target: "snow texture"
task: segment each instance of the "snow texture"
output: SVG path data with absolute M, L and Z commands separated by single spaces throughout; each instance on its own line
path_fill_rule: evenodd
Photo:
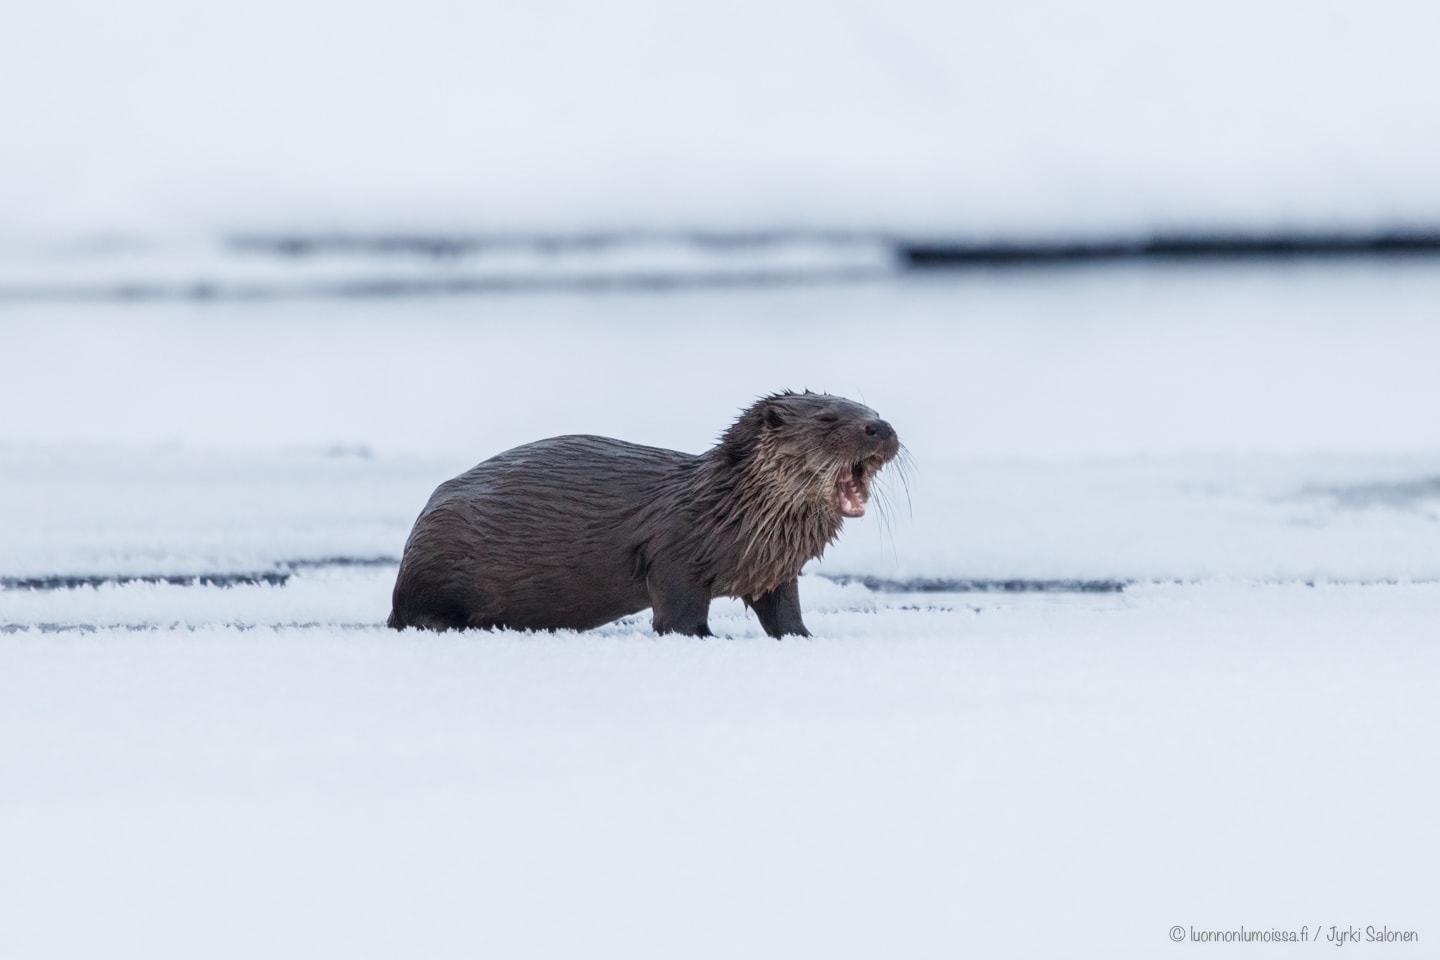
M 0 906 L 8 954 L 26 957 L 483 956 L 1022 956 L 1153 957 L 1171 950 L 1171 925 L 1225 929 L 1380 923 L 1433 937 L 1440 838 L 1434 826 L 1436 623 L 1440 586 L 1160 585 L 1102 597 L 986 597 L 977 602 L 841 604 L 809 613 L 820 640 L 775 642 L 728 615 L 720 626 L 734 638 L 700 642 L 619 626 L 584 635 L 397 635 L 391 631 L 219 626 L 0 636 Z M 1360 956 L 1390 956 L 1397 948 L 1359 945 Z M 169 610 L 165 589 L 134 589 Z M 1246 945 L 1267 957 L 1295 947 Z
M 6 352 L 0 387 L 0 579 L 274 573 L 279 579 L 234 587 L 135 582 L 53 589 L 0 588 L 0 953 L 21 958 L 973 956 L 1157 957 L 1176 950 L 1168 930 L 1377 925 L 1439 937 L 1435 624 L 1440 621 L 1440 378 L 1434 377 L 1440 274 L 1420 263 L 1275 270 L 1158 269 L 1007 274 L 833 288 L 349 303 L 17 306 L 0 318 Z M 800 585 L 812 641 L 766 639 L 738 601 L 715 603 L 712 641 L 653 636 L 643 614 L 586 634 L 398 633 L 381 627 L 403 536 L 435 484 L 493 452 L 550 434 L 589 431 L 698 452 L 755 394 L 807 385 L 865 400 L 895 424 L 915 463 L 907 488 L 891 477 L 887 525 L 876 502 Z M 1123 592 L 1014 594 L 874 592 L 838 578 L 1119 578 Z M 1346 953 L 1392 957 L 1407 946 L 1360 944 Z

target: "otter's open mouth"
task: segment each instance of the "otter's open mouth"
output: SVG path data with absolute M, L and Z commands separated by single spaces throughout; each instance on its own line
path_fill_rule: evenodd
M 835 483 L 835 499 L 837 511 L 843 516 L 849 518 L 857 518 L 863 516 L 869 499 L 869 480 L 874 471 L 878 470 L 883 461 L 875 462 L 876 458 L 870 458 L 842 468 L 838 473 Z

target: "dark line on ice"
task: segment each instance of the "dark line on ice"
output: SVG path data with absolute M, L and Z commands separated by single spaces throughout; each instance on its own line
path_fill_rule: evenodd
M 1119 593 L 1135 581 L 1070 579 L 1020 579 L 929 578 L 889 579 L 871 576 L 819 575 L 841 585 L 856 583 L 880 593 Z
M 287 571 L 266 571 L 259 572 L 190 574 L 107 574 L 55 575 L 36 577 L 0 577 L 0 588 L 11 590 L 36 590 L 43 591 L 142 583 L 188 586 L 228 587 L 265 584 L 283 586 L 293 574 Z
M 194 573 L 85 574 L 61 574 L 27 577 L 0 577 L 0 589 L 45 591 L 143 583 L 227 588 L 260 585 L 284 586 L 298 570 L 356 567 L 379 567 L 399 564 L 399 558 L 384 556 L 360 557 L 335 556 L 320 558 L 302 558 L 277 562 L 271 570 Z
M 340 255 L 423 257 L 442 260 L 489 252 L 527 251 L 554 255 L 598 252 L 639 246 L 696 248 L 709 253 L 751 252 L 782 246 L 848 248 L 893 246 L 893 237 L 874 231 L 779 229 L 724 232 L 712 231 L 661 231 L 631 230 L 549 233 L 470 234 L 462 233 L 332 233 L 298 234 L 272 233 L 236 234 L 225 239 L 226 246 L 238 252 L 296 259 Z
M 1181 262 L 1186 261 L 1248 261 L 1329 258 L 1367 258 L 1440 254 L 1440 229 L 1343 233 L 1274 233 L 1270 234 L 1230 233 L 1165 234 L 1128 239 L 987 243 L 934 241 L 900 242 L 897 253 L 905 267 L 920 270 L 1059 265 L 1133 261 Z
M 352 557 L 346 556 L 331 556 L 333 557 L 292 559 L 278 562 L 276 566 L 292 571 L 304 569 L 347 567 L 359 567 L 363 568 L 399 565 L 400 557 L 384 556 Z
M 692 272 L 564 276 L 558 277 L 504 276 L 377 278 L 327 283 L 230 283 L 221 281 L 186 283 L 126 283 L 106 285 L 48 285 L 0 287 L 0 302 L 114 302 L 137 303 L 179 301 L 204 302 L 261 302 L 320 299 L 358 300 L 570 292 L 601 294 L 623 292 L 664 293 L 706 289 L 721 290 L 869 283 L 895 276 L 890 268 L 839 268 L 835 269 Z
M 353 631 L 385 628 L 385 623 L 378 621 L 371 623 L 307 621 L 299 622 L 263 623 L 238 621 L 218 621 L 203 623 L 157 622 L 146 623 L 122 623 L 94 624 L 47 622 L 29 623 L 0 623 L 0 635 L 12 635 L 28 632 L 37 632 L 43 634 L 59 634 L 70 633 L 93 634 L 102 631 L 123 631 L 135 633 L 157 631 L 187 630 L 191 632 L 208 629 L 227 628 L 242 631 L 257 629 L 315 629 Z

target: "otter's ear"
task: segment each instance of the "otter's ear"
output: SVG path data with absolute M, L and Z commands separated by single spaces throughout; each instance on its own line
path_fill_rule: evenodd
M 762 415 L 764 424 L 771 428 L 778 428 L 785 422 L 779 411 L 772 405 L 767 405 L 764 409 Z

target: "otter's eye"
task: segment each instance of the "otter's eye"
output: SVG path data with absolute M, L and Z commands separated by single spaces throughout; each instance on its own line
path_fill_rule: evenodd
M 830 424 L 836 423 L 840 419 L 838 415 L 831 413 L 822 414 L 817 417 L 818 421 L 823 423 Z
M 773 407 L 767 407 L 764 414 L 764 421 L 767 426 L 773 428 L 777 428 L 785 422 L 777 410 Z

